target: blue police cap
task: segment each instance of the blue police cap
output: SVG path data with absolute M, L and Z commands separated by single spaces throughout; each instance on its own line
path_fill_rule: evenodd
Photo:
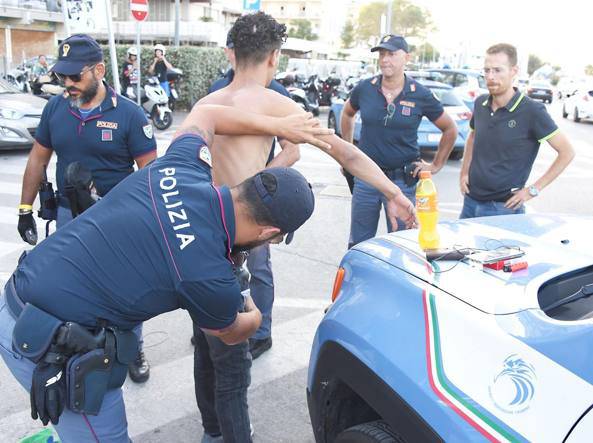
M 103 61 L 103 51 L 97 42 L 91 37 L 85 34 L 76 34 L 69 37 L 60 44 L 58 51 L 58 60 L 51 70 L 59 74 L 70 75 L 79 74 L 83 69 L 86 66 Z
M 276 227 L 280 228 L 282 232 L 287 233 L 286 244 L 290 243 L 296 230 L 309 219 L 313 212 L 314 208 L 314 195 L 311 186 L 307 181 L 304 176 L 294 169 L 282 167 L 268 168 L 254 176 L 254 182 L 259 196 L 264 204 L 268 209 Z M 262 178 L 262 174 L 268 174 L 274 176 L 276 183 L 276 188 L 272 195 L 263 184 Z
M 371 52 L 374 52 L 383 49 L 394 52 L 400 49 L 409 54 L 409 47 L 406 40 L 403 36 L 395 35 L 385 35 L 381 40 L 379 44 L 371 49 Z

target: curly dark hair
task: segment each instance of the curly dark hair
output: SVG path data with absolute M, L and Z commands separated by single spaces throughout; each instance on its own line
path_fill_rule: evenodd
M 279 49 L 286 39 L 287 35 L 286 30 L 286 26 L 277 22 L 273 17 L 260 11 L 256 13 L 246 14 L 240 17 L 234 24 L 229 33 L 230 40 L 232 41 L 237 65 L 242 66 L 259 64 L 265 60 L 272 51 Z

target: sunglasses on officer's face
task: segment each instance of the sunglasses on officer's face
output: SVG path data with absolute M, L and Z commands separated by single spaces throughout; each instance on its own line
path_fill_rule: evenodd
M 76 74 L 69 75 L 56 73 L 57 78 L 64 84 L 65 80 L 69 78 L 72 82 L 77 83 L 81 81 L 83 75 L 87 72 L 91 71 L 96 65 L 97 64 L 83 68 L 83 69 L 80 73 Z

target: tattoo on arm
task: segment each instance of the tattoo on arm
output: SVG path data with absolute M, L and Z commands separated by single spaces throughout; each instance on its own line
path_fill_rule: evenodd
M 212 129 L 205 130 L 196 125 L 191 125 L 181 128 L 177 136 L 184 134 L 193 134 L 198 135 L 203 138 L 207 145 L 210 147 L 212 144 L 215 133 Z

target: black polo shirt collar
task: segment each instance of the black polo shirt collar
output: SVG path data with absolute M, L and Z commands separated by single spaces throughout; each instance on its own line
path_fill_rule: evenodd
M 519 106 L 525 95 L 516 88 L 513 88 L 515 92 L 512 98 L 508 102 L 505 106 L 502 106 L 499 110 L 503 108 L 510 112 L 513 112 Z M 492 108 L 492 102 L 493 98 L 491 94 L 482 102 L 482 106 L 486 107 L 487 106 Z

